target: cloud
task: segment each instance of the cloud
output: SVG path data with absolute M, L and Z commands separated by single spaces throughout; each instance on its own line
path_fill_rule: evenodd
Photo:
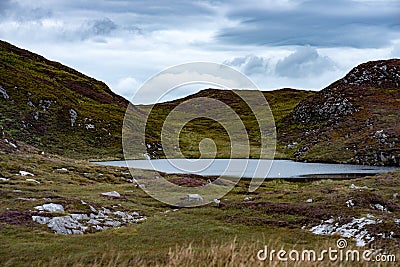
M 298 47 L 295 52 L 282 59 L 277 62 L 275 71 L 277 75 L 287 77 L 297 78 L 301 77 L 314 76 L 319 75 L 327 71 L 335 69 L 335 64 L 329 57 L 325 56 L 321 56 L 315 48 L 310 47 L 306 46 L 307 47 Z
M 197 61 L 223 62 L 238 69 L 253 79 L 262 90 L 286 87 L 320 89 L 341 77 L 353 67 L 362 62 L 399 56 L 397 34 L 399 27 L 399 1 L 365 0 L 361 1 L 273 0 L 249 0 L 245 2 L 238 0 L 168 1 L 146 0 L 89 0 L 81 1 L 59 0 L 0 0 L 0 39 L 7 41 L 74 68 L 88 75 L 105 82 L 116 92 L 130 99 L 131 88 L 142 83 L 165 68 L 178 64 Z M 178 96 L 190 90 L 186 87 L 176 89 L 171 96 Z M 159 89 L 155 88 L 150 93 L 155 93 Z M 309 46 L 302 50 L 300 46 Z
M 241 45 L 268 45 L 272 46 L 303 45 L 322 47 L 339 47 L 374 48 L 387 46 L 398 35 L 400 6 L 399 1 L 385 1 L 385 5 L 380 1 L 347 1 L 343 0 L 331 1 L 310 0 L 293 2 L 286 8 L 276 8 L 269 6 L 261 6 L 240 8 L 233 5 L 227 13 L 228 18 L 238 23 L 232 27 L 226 27 L 220 30 L 216 37 L 220 42 Z
M 140 85 L 140 84 L 135 78 L 131 77 L 124 77 L 126 78 L 119 79 L 115 85 L 113 85 L 111 89 L 117 92 L 121 95 L 125 97 L 127 99 L 131 99 L 138 89 Z
M 224 64 L 231 66 L 236 67 L 246 75 L 250 75 L 258 73 L 264 74 L 267 72 L 268 64 L 268 59 L 258 56 L 254 55 L 250 54 L 252 55 L 247 55 L 243 57 L 236 57 L 232 59 L 224 61 Z
M 50 17 L 52 14 L 51 10 L 46 8 L 42 8 L 41 6 L 33 6 L 27 5 L 23 3 L 22 4 L 15 0 L 0 0 L 0 21 L 13 20 L 20 22 L 27 21 L 34 21 L 39 20 L 43 18 Z

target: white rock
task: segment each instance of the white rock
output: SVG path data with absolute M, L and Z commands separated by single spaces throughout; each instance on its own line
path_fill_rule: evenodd
M 213 203 L 220 204 L 221 200 L 217 199 L 212 200 L 215 202 Z
M 200 196 L 202 195 L 196 194 L 187 194 L 187 200 L 190 201 L 195 201 L 202 202 L 203 200 L 204 199 Z
M 101 223 L 99 221 L 94 219 L 90 219 L 88 222 L 88 224 L 90 224 L 97 225 Z
M 347 208 L 348 207 L 354 207 L 355 204 L 354 204 L 353 200 L 350 200 L 346 201 Z
M 248 201 L 252 200 L 252 198 L 247 196 L 244 198 L 244 201 Z
M 56 212 L 64 212 L 64 209 L 62 205 L 51 203 L 47 204 L 43 204 L 42 206 L 38 206 L 34 207 L 36 209 L 41 211 Z
M 50 218 L 41 216 L 32 216 L 32 220 L 40 224 L 47 224 L 49 222 Z
M 26 171 L 19 171 L 19 175 L 24 176 L 33 176 L 35 175 L 31 173 Z
M 75 220 L 80 220 L 78 221 L 83 220 L 89 220 L 89 216 L 86 214 L 70 214 L 71 218 Z
M 131 215 L 135 217 L 137 217 L 141 215 L 139 213 L 135 211 L 136 212 L 132 212 Z
M 0 177 L 0 181 L 9 181 L 11 179 L 5 178 Z
M 313 199 L 309 198 L 311 199 L 307 199 L 306 202 L 307 203 L 312 203 L 313 201 Z
M 40 184 L 40 182 L 34 179 L 32 179 L 29 178 L 25 180 L 29 182 L 33 182 L 39 184 Z
M 103 196 L 110 197 L 114 197 L 118 198 L 122 196 L 117 192 L 115 191 L 110 191 L 112 192 L 107 192 L 100 194 Z
M 6 91 L 1 85 L 0 87 L 0 93 L 3 95 L 4 99 L 9 99 L 9 96 Z
M 383 206 L 380 204 L 374 204 L 376 205 L 371 205 L 372 208 L 374 208 L 378 210 L 387 212 L 387 209 Z
M 334 223 L 334 220 L 332 219 L 322 222 L 321 224 L 311 228 L 310 231 L 315 234 L 322 235 L 331 235 L 336 233 L 343 237 L 349 238 L 353 238 L 356 242 L 356 246 L 364 246 L 368 243 L 372 242 L 374 238 L 369 235 L 369 233 L 363 228 L 367 225 L 381 223 L 381 221 L 372 220 L 362 217 L 360 218 L 355 218 L 350 222 L 346 224 L 340 226 L 339 223 Z
M 49 220 L 48 227 L 54 231 L 58 234 L 82 234 L 85 229 L 79 222 L 73 219 L 69 216 L 64 216 L 60 217 L 55 217 Z
M 349 187 L 349 189 L 358 189 L 358 187 L 353 184 L 352 183 Z
M 398 193 L 394 193 L 393 196 L 394 199 L 397 199 L 399 194 Z

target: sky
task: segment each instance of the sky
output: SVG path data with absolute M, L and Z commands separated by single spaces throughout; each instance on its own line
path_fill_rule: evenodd
M 174 0 L 164 1 L 142 0 L 85 0 L 81 1 L 61 0 L 0 0 L 0 39 L 29 50 L 74 68 L 85 74 L 105 82 L 115 92 L 129 99 L 148 79 L 167 68 L 179 64 L 197 61 L 221 63 L 228 65 L 248 76 L 262 91 L 288 87 L 311 90 L 320 90 L 342 77 L 355 66 L 366 61 L 393 58 L 400 58 L 400 0 L 338 0 L 332 1 L 310 0 L 232 0 L 182 1 Z M 175 99 L 198 89 L 176 90 L 170 97 Z

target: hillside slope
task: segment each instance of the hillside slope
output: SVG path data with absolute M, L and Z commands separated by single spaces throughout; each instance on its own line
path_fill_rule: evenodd
M 235 90 L 209 89 L 204 89 L 197 93 L 180 99 L 154 105 L 148 120 L 148 126 L 146 141 L 148 148 L 148 152 L 151 157 L 157 158 L 164 157 L 163 148 L 161 142 L 161 129 L 166 118 L 174 108 L 184 102 L 203 97 L 218 100 L 229 106 L 240 118 L 246 128 L 250 143 L 250 157 L 257 158 L 260 154 L 260 132 L 257 120 L 247 104 L 235 92 Z M 222 124 L 210 119 L 198 116 L 200 114 L 192 114 L 199 118 L 189 122 L 183 128 L 180 134 L 180 149 L 185 157 L 192 157 L 196 158 L 200 156 L 199 143 L 205 138 L 211 138 L 215 143 L 218 151 L 216 156 L 220 158 L 229 158 L 231 150 L 229 137 Z M 285 88 L 278 90 L 261 92 L 267 100 L 274 117 L 276 126 L 280 127 L 281 121 L 286 115 L 290 113 L 297 104 L 308 96 L 312 96 L 315 92 Z M 240 92 L 245 95 L 247 99 L 256 99 L 257 94 L 253 91 L 249 90 L 244 90 Z M 277 144 L 278 150 L 276 156 L 282 158 L 288 157 L 282 151 L 282 146 Z M 204 106 L 204 111 L 209 115 L 213 112 L 211 107 Z M 142 106 L 138 109 L 149 109 L 149 106 Z M 194 110 L 185 110 L 185 113 L 194 113 Z M 243 149 L 243 156 L 247 155 Z M 217 113 L 222 111 L 215 110 Z
M 286 145 L 287 150 L 295 159 L 304 160 L 338 162 L 344 162 L 373 165 L 400 165 L 400 59 L 375 61 L 362 64 L 351 70 L 346 76 L 310 97 L 304 100 L 288 115 L 283 120 L 278 135 L 281 142 Z
M 114 93 L 103 83 L 56 62 L 50 61 L 41 56 L 19 48 L 0 40 L 0 126 L 3 132 L 17 140 L 36 147 L 41 150 L 74 158 L 109 158 L 122 157 L 121 138 L 122 121 L 128 101 Z

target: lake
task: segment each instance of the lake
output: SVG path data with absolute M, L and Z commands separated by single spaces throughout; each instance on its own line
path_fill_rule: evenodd
M 224 176 L 250 178 L 346 178 L 352 178 L 359 177 L 397 170 L 400 169 L 399 167 L 370 166 L 362 165 L 341 164 L 313 163 L 297 162 L 289 160 L 274 160 L 242 159 L 157 159 L 155 160 L 139 160 L 117 161 L 93 162 L 97 164 L 113 166 L 121 166 L 133 168 L 154 170 L 167 173 L 185 173 L 196 174 L 206 176 Z

